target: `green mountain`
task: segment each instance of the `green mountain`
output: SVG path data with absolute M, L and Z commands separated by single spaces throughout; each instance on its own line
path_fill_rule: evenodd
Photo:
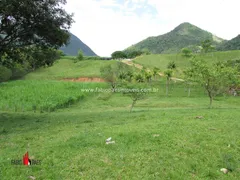
M 60 50 L 61 50 L 67 55 L 71 56 L 75 56 L 77 55 L 79 50 L 81 49 L 82 50 L 84 55 L 87 56 L 97 56 L 88 46 L 81 41 L 78 37 L 71 33 L 71 35 L 70 40 L 68 45 L 66 46 L 61 47 Z
M 189 23 L 182 23 L 173 30 L 163 35 L 158 36 L 154 37 L 150 37 L 130 47 L 131 48 L 139 49 L 140 50 L 147 49 L 151 51 L 152 53 L 157 54 L 172 53 L 176 53 L 180 52 L 182 48 L 187 47 L 192 47 L 198 45 L 200 45 L 201 41 L 203 41 L 207 39 L 212 40 L 214 45 L 216 45 L 220 43 L 224 40 L 211 34 L 211 33 L 201 29 Z
M 221 51 L 236 50 L 240 50 L 240 33 L 238 36 L 228 41 L 225 41 L 218 46 L 217 49 L 217 50 Z

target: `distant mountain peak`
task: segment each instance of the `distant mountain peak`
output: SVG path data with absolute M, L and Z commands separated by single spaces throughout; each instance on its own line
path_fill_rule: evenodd
M 77 55 L 79 50 L 82 50 L 84 55 L 87 56 L 97 56 L 92 50 L 91 48 L 90 48 L 84 43 L 76 36 L 74 34 L 70 33 L 71 36 L 70 37 L 69 43 L 65 46 L 63 46 L 59 49 L 62 50 L 66 55 L 75 56 Z
M 214 44 L 218 44 L 222 42 L 224 40 L 216 36 L 211 33 L 200 28 L 188 22 L 184 22 L 179 25 L 171 31 L 165 34 L 159 36 L 147 38 L 144 40 L 132 46 L 135 48 L 141 50 L 146 48 L 147 49 L 156 54 L 159 53 L 176 53 L 180 52 L 182 48 L 187 47 L 192 47 L 200 45 L 201 42 L 207 39 L 212 40 Z

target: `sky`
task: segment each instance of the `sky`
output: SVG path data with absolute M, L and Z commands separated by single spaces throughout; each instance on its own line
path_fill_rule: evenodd
M 188 22 L 212 33 L 217 36 L 227 40 L 229 40 L 240 34 L 240 16 L 239 14 L 240 0 L 67 0 L 67 4 L 65 6 L 66 11 L 70 13 L 74 13 L 74 18 L 75 22 L 69 30 L 86 44 L 99 56 L 110 56 L 114 51 L 123 50 L 130 46 L 151 36 L 156 36 L 164 34 L 170 31 L 183 22 Z

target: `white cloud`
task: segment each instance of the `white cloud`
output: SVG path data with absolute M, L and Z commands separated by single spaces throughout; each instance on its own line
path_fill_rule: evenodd
M 113 51 L 125 49 L 129 46 L 138 42 L 150 36 L 156 36 L 168 32 L 178 25 L 183 22 L 189 22 L 213 33 L 223 38 L 230 39 L 238 35 L 240 28 L 238 21 L 238 8 L 240 4 L 239 0 L 217 0 L 204 0 L 200 1 L 188 0 L 138 0 L 127 0 L 122 3 L 116 0 L 68 0 L 68 3 L 66 7 L 67 11 L 75 13 L 74 19 L 77 22 L 73 24 L 71 31 L 96 52 L 99 56 L 109 56 Z

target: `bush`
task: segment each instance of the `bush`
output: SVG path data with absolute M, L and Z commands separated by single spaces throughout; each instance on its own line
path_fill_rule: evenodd
M 82 50 L 79 50 L 78 52 L 77 59 L 78 61 L 82 61 L 84 58 Z
M 187 57 L 191 57 L 192 55 L 192 51 L 191 50 L 187 48 L 184 48 L 180 51 L 182 52 L 182 56 Z
M 176 69 L 176 63 L 173 61 L 172 61 L 168 63 L 167 68 L 170 69 Z
M 28 73 L 28 70 L 24 68 L 24 66 L 20 64 L 15 64 L 13 68 L 12 69 L 12 74 L 11 79 L 17 79 L 22 77 Z
M 12 75 L 12 71 L 9 69 L 5 67 L 0 65 L 0 82 L 2 82 L 6 81 L 10 79 Z

